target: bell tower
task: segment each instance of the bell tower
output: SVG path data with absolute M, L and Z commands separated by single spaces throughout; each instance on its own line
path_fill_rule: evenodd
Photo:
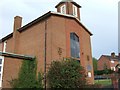
M 54 7 L 57 8 L 57 12 L 64 14 L 72 15 L 79 19 L 80 21 L 80 10 L 81 6 L 72 0 L 63 0 Z

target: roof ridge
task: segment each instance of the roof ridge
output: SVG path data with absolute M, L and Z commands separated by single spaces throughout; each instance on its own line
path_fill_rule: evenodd
M 35 24 L 42 20 L 44 20 L 50 16 L 53 15 L 62 16 L 68 18 L 75 19 L 77 23 L 79 23 L 84 29 L 86 31 L 91 35 L 93 35 L 80 21 L 79 19 L 72 15 L 64 14 L 63 14 L 56 12 L 50 11 L 41 16 L 37 18 L 25 25 L 19 28 L 18 31 L 21 32 L 25 30 L 25 29 L 30 27 L 30 26 Z M 13 36 L 13 33 L 9 34 L 5 37 L 3 37 L 0 41 L 2 42 Z
M 60 2 L 75 2 L 72 0 L 63 0 Z

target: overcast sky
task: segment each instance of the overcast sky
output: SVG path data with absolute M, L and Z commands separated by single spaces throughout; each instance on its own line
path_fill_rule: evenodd
M 116 52 L 114 53 L 118 54 L 118 1 L 120 1 L 120 0 L 73 0 L 76 2 L 80 5 L 82 6 L 81 11 L 81 21 L 93 34 L 92 38 L 91 36 L 92 52 L 92 56 L 98 58 L 102 55 L 110 55 L 111 52 Z M 0 38 L 1 38 L 7 35 L 13 31 L 13 23 L 14 17 L 18 15 L 22 17 L 23 17 L 23 21 L 22 25 L 24 25 L 35 19 L 39 17 L 45 13 L 49 11 L 56 11 L 55 6 L 57 4 L 62 0 L 1 0 L 0 3 Z

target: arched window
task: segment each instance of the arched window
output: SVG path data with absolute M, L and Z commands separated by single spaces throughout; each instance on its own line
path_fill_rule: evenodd
M 79 38 L 75 33 L 70 33 L 70 41 L 71 53 L 71 57 L 78 58 L 80 58 L 80 51 Z

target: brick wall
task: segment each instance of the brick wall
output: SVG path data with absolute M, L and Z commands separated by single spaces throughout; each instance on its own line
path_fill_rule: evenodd
M 16 48 L 16 53 L 20 54 L 36 56 L 37 60 L 37 71 L 44 71 L 44 56 L 45 50 L 44 52 L 45 45 L 44 40 L 45 42 L 45 29 L 46 27 L 47 36 L 46 41 L 47 39 L 47 53 L 46 51 L 47 64 L 48 66 L 51 62 L 51 61 L 60 59 L 64 57 L 70 57 L 70 32 L 74 32 L 79 36 L 80 42 L 80 57 L 81 65 L 85 67 L 86 73 L 86 75 L 88 71 L 86 67 L 88 66 L 86 65 L 91 65 L 92 69 L 91 71 L 92 75 L 92 77 L 90 78 L 86 78 L 90 81 L 89 82 L 93 84 L 94 82 L 94 77 L 92 63 L 91 45 L 90 36 L 80 25 L 73 19 L 56 16 L 52 16 L 48 18 L 47 19 L 36 24 L 35 25 L 28 28 L 24 31 L 20 33 L 19 34 L 19 39 L 17 39 L 19 43 L 20 44 L 16 43 L 17 47 Z M 11 78 L 16 78 L 18 75 L 19 69 L 21 65 L 21 61 L 23 60 L 9 58 L 5 58 L 4 72 L 3 75 L 3 87 L 7 87 L 6 88 L 10 87 L 9 83 L 8 82 Z M 7 40 L 7 47 L 6 51 L 9 52 L 13 52 L 14 47 L 12 47 L 13 45 L 13 38 Z M 60 56 L 58 52 L 59 48 L 61 48 L 62 52 L 62 53 Z M 89 56 L 89 60 L 88 61 L 87 56 Z
M 110 59 L 102 55 L 98 61 L 98 70 L 104 70 L 105 63 L 107 67 L 109 69 L 111 69 L 111 67 L 115 67 L 118 63 L 117 59 L 116 61 L 115 59 L 113 64 Z
M 100 70 L 104 70 L 104 65 L 106 64 L 108 69 L 109 67 L 110 69 L 110 66 L 109 59 L 103 56 L 102 55 L 98 61 L 98 68 L 96 69 Z

